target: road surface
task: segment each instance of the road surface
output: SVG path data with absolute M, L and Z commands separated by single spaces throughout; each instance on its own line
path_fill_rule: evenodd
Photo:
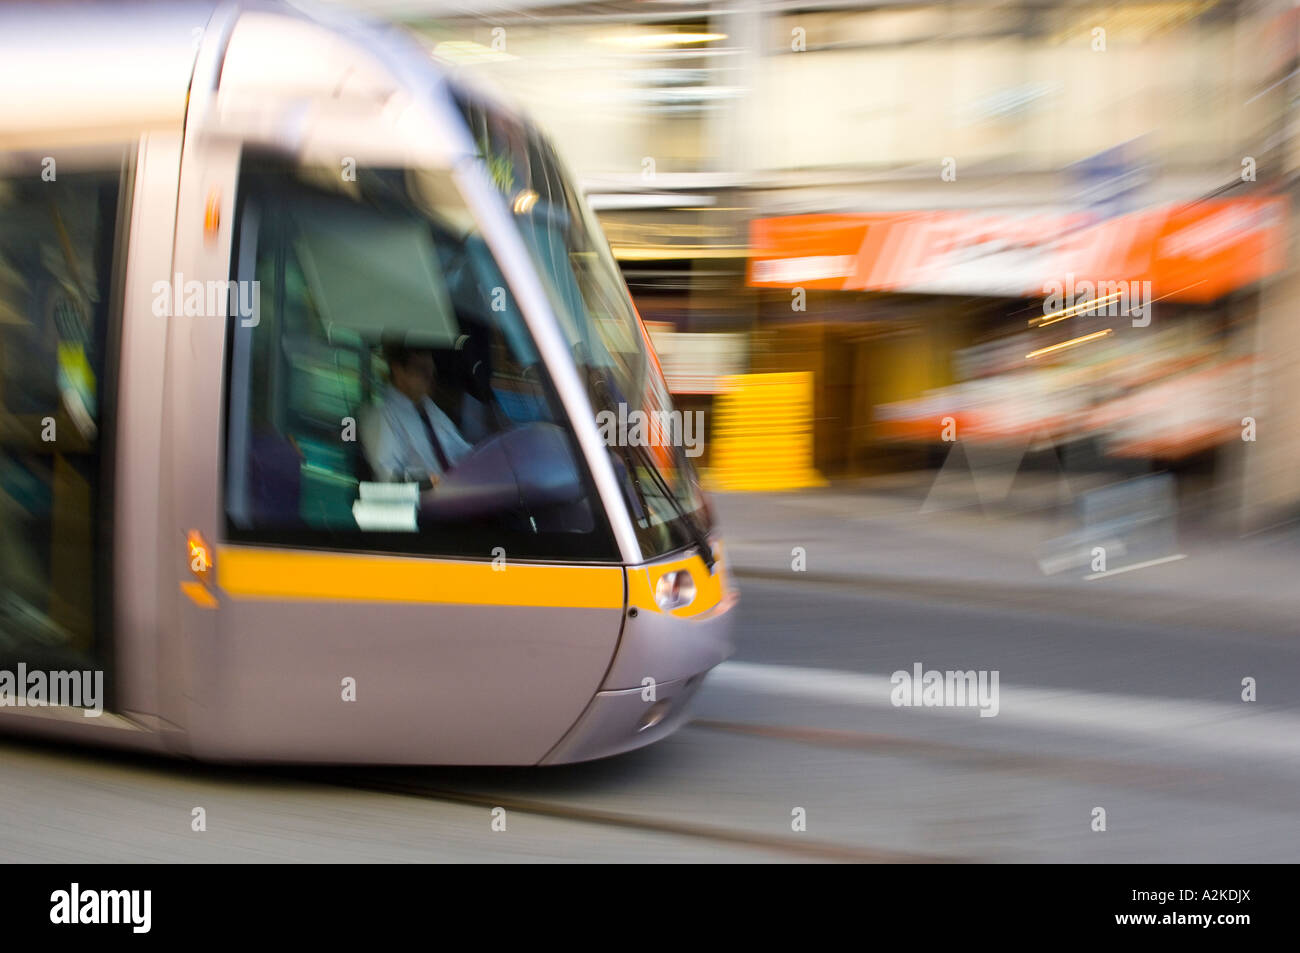
M 705 682 L 688 727 L 654 747 L 602 762 L 548 769 L 303 769 L 215 767 L 0 738 L 0 861 L 338 861 L 877 861 L 1294 862 L 1300 859 L 1300 649 L 1288 634 L 1132 621 L 1031 605 L 974 606 L 928 594 L 882 592 L 843 582 L 809 581 L 742 578 L 739 652 Z M 981 717 L 979 708 L 903 707 L 891 703 L 891 673 L 924 669 L 998 672 L 997 715 Z M 1242 701 L 1242 679 L 1257 679 L 1257 701 Z M 204 808 L 206 831 L 191 830 L 195 807 Z

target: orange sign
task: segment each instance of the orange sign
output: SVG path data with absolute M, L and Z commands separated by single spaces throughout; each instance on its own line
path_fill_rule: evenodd
M 1150 282 L 1151 297 L 1207 302 L 1280 271 L 1284 262 L 1287 203 L 1285 198 L 1244 198 L 1165 206 L 1098 221 L 1091 213 L 1078 211 L 949 211 L 808 215 L 754 220 L 752 224 L 748 283 L 755 286 L 1033 297 L 1047 295 L 1049 282 Z

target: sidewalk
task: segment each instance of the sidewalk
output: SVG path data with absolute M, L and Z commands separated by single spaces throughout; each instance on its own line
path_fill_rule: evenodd
M 1080 526 L 1072 505 L 1061 500 L 1057 481 L 1018 481 L 1015 491 L 1000 500 L 930 495 L 933 478 L 922 475 L 861 480 L 797 493 L 713 493 L 731 564 L 739 577 L 842 584 L 887 593 L 958 600 L 974 605 L 1008 605 L 1050 612 L 1089 613 L 1127 620 L 1239 629 L 1300 636 L 1300 527 L 1244 538 L 1183 534 L 1161 543 L 1159 550 L 1134 548 L 1128 553 L 1109 550 L 1105 575 L 1096 576 L 1087 562 L 1048 575 L 1043 565 L 1060 569 L 1043 555 L 1053 552 L 1052 544 Z M 805 569 L 795 570 L 795 547 L 803 548 Z

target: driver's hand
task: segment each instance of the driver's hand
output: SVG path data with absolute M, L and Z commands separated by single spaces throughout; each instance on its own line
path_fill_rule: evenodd
M 440 481 L 440 477 L 437 474 L 429 473 L 426 478 L 429 484 L 427 488 L 421 490 L 420 495 L 421 504 L 427 502 L 435 497 L 437 487 Z

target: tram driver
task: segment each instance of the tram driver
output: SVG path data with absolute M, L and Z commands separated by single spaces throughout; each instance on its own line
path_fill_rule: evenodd
M 382 353 L 389 368 L 389 382 L 384 391 L 382 404 L 371 404 L 362 411 L 359 430 L 363 452 L 376 482 L 419 482 L 422 493 L 432 490 L 446 473 L 473 449 L 449 418 L 430 397 L 437 379 L 433 350 L 386 342 Z

